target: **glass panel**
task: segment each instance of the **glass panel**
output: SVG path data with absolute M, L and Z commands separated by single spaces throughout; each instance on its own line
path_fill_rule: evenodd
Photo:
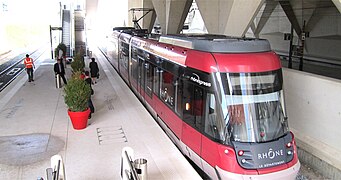
M 144 61 L 145 63 L 144 59 L 140 58 L 139 59 L 139 64 L 140 68 L 139 66 L 140 73 L 139 71 L 140 79 L 140 84 L 142 89 L 144 90 L 145 88 L 144 89 L 145 85 L 145 80 L 144 65 L 145 65 Z
M 150 97 L 152 96 L 153 86 L 153 69 L 149 63 L 145 63 L 146 80 L 146 88 L 145 90 L 147 95 L 151 96 Z
M 211 97 L 213 95 L 208 95 L 207 99 L 211 101 L 207 105 L 209 113 L 215 103 L 215 112 L 210 114 L 215 114 L 217 134 L 212 135 L 225 143 L 229 143 L 230 140 L 244 142 L 264 142 L 273 140 L 285 135 L 288 131 L 288 127 L 285 115 L 284 102 L 282 86 L 282 74 L 281 70 L 276 71 L 257 73 L 217 73 L 213 74 L 213 82 L 216 83 L 213 87 L 215 87 L 215 98 Z M 206 125 L 205 123 L 205 131 L 207 130 L 209 134 L 213 134 Z M 206 123 L 210 123 L 210 118 L 206 115 Z
M 128 68 L 128 61 L 129 49 L 129 45 L 125 43 L 122 42 L 121 45 L 122 43 L 122 49 L 121 58 L 122 60 L 120 62 L 121 66 L 127 70 Z
M 152 68 L 154 69 L 154 79 L 153 77 L 154 81 L 154 93 L 158 96 L 159 96 L 160 86 L 159 84 L 160 80 L 159 82 L 160 74 L 160 70 L 156 67 Z
M 183 97 L 182 90 L 182 84 L 179 83 L 183 81 L 181 81 L 177 80 L 175 84 L 176 94 L 174 95 L 176 95 L 175 99 L 176 99 L 175 105 L 176 105 L 175 109 L 177 114 L 181 116 L 182 116 L 182 110 L 183 112 L 182 105 L 182 95 Z
M 131 54 L 132 52 L 132 57 L 133 59 L 137 59 L 138 58 L 137 55 L 138 57 L 137 48 L 133 47 L 132 50 Z
M 194 124 L 194 120 L 192 104 L 193 98 L 194 97 L 193 92 L 194 92 L 193 85 L 187 81 L 184 81 L 183 96 L 183 119 L 185 122 L 193 127 L 195 127 Z
M 184 93 L 183 98 L 183 120 L 191 126 L 201 131 L 202 127 L 202 121 L 204 113 L 203 108 L 204 110 L 204 101 L 203 90 L 200 88 L 195 86 L 187 81 L 185 81 L 183 92 Z
M 173 84 L 174 76 L 174 75 L 166 71 L 163 71 L 162 76 L 161 94 L 161 99 L 169 105 L 173 107 L 174 105 L 174 99 L 175 89 Z
M 260 142 L 269 141 L 277 138 L 281 136 L 286 132 L 281 123 L 284 118 L 283 116 L 283 112 L 280 101 L 280 92 L 269 93 L 271 94 L 259 95 L 254 95 L 246 96 L 245 98 L 237 95 L 236 97 L 228 95 L 226 97 L 227 102 L 232 102 L 231 104 L 227 103 L 229 120 L 233 140 L 237 141 L 246 142 Z
M 194 90 L 193 110 L 195 118 L 195 126 L 197 129 L 201 129 L 202 120 L 204 112 L 203 109 L 204 106 L 203 91 L 201 88 L 195 87 Z
M 217 124 L 217 117 L 216 104 L 215 97 L 213 93 L 207 93 L 206 102 L 206 107 L 208 107 L 206 110 L 206 116 L 205 121 L 204 132 L 215 139 L 219 139 Z
M 133 58 L 132 59 L 132 74 L 133 80 L 134 78 L 137 82 L 138 76 L 138 64 L 137 59 Z

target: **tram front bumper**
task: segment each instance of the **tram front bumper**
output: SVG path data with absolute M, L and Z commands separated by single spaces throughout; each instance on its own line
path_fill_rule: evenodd
M 297 175 L 300 168 L 300 162 L 298 161 L 295 165 L 290 167 L 291 168 L 286 169 L 276 172 L 266 174 L 258 175 L 246 175 L 233 173 L 223 170 L 216 166 L 216 168 L 218 172 L 221 179 L 225 179 L 242 180 L 275 180 L 273 179 L 280 180 L 295 180 Z

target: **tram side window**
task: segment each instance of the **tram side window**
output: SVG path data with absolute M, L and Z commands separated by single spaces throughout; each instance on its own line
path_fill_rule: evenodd
M 156 67 L 152 68 L 154 69 L 154 79 L 153 77 L 154 81 L 154 90 L 153 90 L 155 94 L 159 97 L 160 87 L 160 73 L 162 70 Z
M 208 107 L 206 110 L 206 116 L 205 121 L 204 132 L 210 136 L 217 139 L 218 137 L 218 133 L 216 117 L 217 115 L 216 108 L 216 104 L 214 94 L 210 93 L 207 93 L 206 103 L 206 107 Z
M 123 56 L 128 56 L 128 49 L 129 49 L 127 44 L 123 42 L 121 42 L 121 44 L 120 48 L 122 57 L 120 58 L 123 58 Z
M 175 92 L 174 85 L 174 75 L 169 72 L 165 71 L 164 70 L 162 74 L 161 87 L 161 91 L 160 96 L 162 100 L 172 107 L 174 107 L 174 100 L 175 102 L 174 96 Z
M 139 57 L 138 60 L 139 58 L 139 69 L 138 67 L 139 73 L 138 71 L 139 80 L 138 80 L 142 89 L 144 90 L 145 88 L 145 75 L 144 71 L 145 61 L 143 58 Z
M 122 63 L 123 63 L 123 67 L 127 70 L 128 70 L 128 56 L 124 56 Z
M 138 63 L 137 59 L 133 58 L 132 59 L 132 73 L 131 71 L 133 79 L 137 82 L 138 76 Z
M 178 78 L 177 81 L 175 83 L 175 101 L 176 99 L 175 106 L 175 111 L 178 115 L 182 116 L 183 111 L 182 106 L 182 99 L 183 93 L 182 86 L 183 88 L 182 84 L 182 80 L 181 82 Z
M 133 47 L 132 50 L 131 54 L 132 52 L 132 58 L 137 59 L 137 54 L 138 56 L 137 49 L 136 47 Z
M 123 43 L 122 41 L 122 56 L 123 54 L 122 58 L 121 65 L 122 66 L 126 69 L 128 69 L 128 59 L 129 45 L 127 43 Z
M 187 83 L 184 87 L 183 91 L 184 95 L 183 104 L 184 108 L 183 117 L 184 121 L 186 122 L 193 127 L 199 130 L 201 130 L 202 124 L 202 120 L 204 112 L 203 111 L 204 100 L 203 91 L 202 89 L 195 86 L 191 84 Z
M 198 128 L 201 127 L 203 112 L 203 107 L 204 103 L 203 96 L 203 90 L 200 88 L 195 87 L 194 90 L 194 95 L 193 106 L 195 122 L 195 126 Z
M 153 69 L 151 64 L 149 63 L 145 63 L 146 81 L 146 90 L 145 90 L 148 96 L 149 95 L 151 97 L 152 97 L 153 87 Z

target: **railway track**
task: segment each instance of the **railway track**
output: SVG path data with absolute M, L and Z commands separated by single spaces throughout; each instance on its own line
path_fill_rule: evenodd
M 24 64 L 23 63 L 26 53 L 20 53 L 20 54 L 14 57 L 10 60 L 5 63 L 0 65 L 0 92 L 5 88 L 19 75 L 25 70 Z M 46 51 L 46 48 L 44 47 L 40 47 L 42 48 L 37 49 L 30 53 L 29 54 L 31 58 L 35 61 Z

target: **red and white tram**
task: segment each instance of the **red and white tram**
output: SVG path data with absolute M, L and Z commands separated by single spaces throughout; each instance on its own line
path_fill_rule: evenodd
M 281 64 L 279 58 L 270 48 L 268 41 L 260 39 L 234 38 L 221 35 L 163 35 L 156 38 L 150 38 L 140 30 L 125 28 L 118 28 L 114 30 L 110 45 L 105 52 L 108 59 L 126 82 L 150 111 L 181 151 L 208 175 L 213 179 L 295 179 L 300 167 L 294 136 L 289 130 L 285 108 Z

